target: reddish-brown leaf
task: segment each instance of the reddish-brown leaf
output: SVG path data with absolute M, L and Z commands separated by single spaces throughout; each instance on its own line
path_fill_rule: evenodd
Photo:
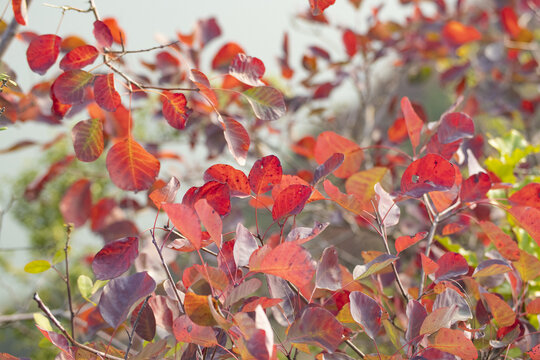
M 422 269 L 423 269 L 425 274 L 428 275 L 435 273 L 439 269 L 439 265 L 434 261 L 429 258 L 422 253 L 420 253 L 421 257 Z
M 510 306 L 503 300 L 495 294 L 487 293 L 483 293 L 482 296 L 486 301 L 488 305 L 490 311 L 499 328 L 508 326 L 513 325 L 516 319 L 516 315 Z
M 285 216 L 296 215 L 301 212 L 310 196 L 312 192 L 312 188 L 309 186 L 294 184 L 282 190 L 276 198 L 272 210 L 272 216 L 275 221 Z
M 131 266 L 133 262 L 138 256 L 138 250 L 139 242 L 137 237 L 126 237 L 126 238 L 114 241 L 107 244 L 96 254 L 92 262 L 92 268 L 97 280 L 107 280 L 115 278 L 126 272 Z
M 25 0 L 12 0 L 12 6 L 14 14 L 14 17 L 18 24 L 25 26 L 27 21 L 27 1 Z
M 513 205 L 535 207 L 534 208 L 540 209 L 540 183 L 531 183 L 526 185 L 518 191 L 514 193 L 509 197 L 509 200 Z
M 224 72 L 228 71 L 231 64 L 236 55 L 240 53 L 246 53 L 237 43 L 229 42 L 219 49 L 212 61 L 212 69 Z
M 201 346 L 208 347 L 214 346 L 218 344 L 214 331 L 211 327 L 198 325 L 191 321 L 187 315 L 182 315 L 176 319 L 173 324 L 173 334 L 178 342 L 193 343 Z
M 196 249 L 201 249 L 202 233 L 198 216 L 192 208 L 184 204 L 170 204 L 166 203 L 162 205 L 170 220 L 179 231 Z
M 52 164 L 47 170 L 44 174 L 36 178 L 25 190 L 24 195 L 25 199 L 29 201 L 34 200 L 39 196 L 43 189 L 46 184 L 59 175 L 71 164 L 75 157 L 73 155 L 69 155 L 64 158 Z
M 94 82 L 94 95 L 96 103 L 103 109 L 110 112 L 115 112 L 121 103 L 121 98 L 119 94 L 116 90 L 114 84 L 114 75 L 110 73 L 106 75 L 97 75 Z
M 282 278 L 290 282 L 299 287 L 303 287 L 311 281 L 315 272 L 315 268 L 312 262 L 310 254 L 300 246 L 295 243 L 290 242 L 286 242 L 279 245 L 275 248 L 266 253 L 261 262 L 257 264 L 252 264 L 253 255 L 250 260 L 250 271 L 274 275 Z
M 454 184 L 456 175 L 453 165 L 441 156 L 434 154 L 427 154 L 427 155 L 411 163 L 402 175 L 401 184 L 401 190 L 404 194 L 417 198 L 430 191 L 440 191 L 449 190 Z
M 382 309 L 376 301 L 362 292 L 355 291 L 350 293 L 349 297 L 350 301 L 350 309 L 352 317 L 357 323 L 361 325 L 367 335 L 374 340 L 377 336 L 381 327 Z
M 221 248 L 222 236 L 222 228 L 223 224 L 220 215 L 208 203 L 206 199 L 200 199 L 194 204 L 194 208 L 199 218 L 204 226 L 206 230 L 209 234 L 211 239 L 215 242 L 219 249 Z
M 41 35 L 35 38 L 30 42 L 26 54 L 27 60 L 31 70 L 43 76 L 51 66 L 55 63 L 60 51 L 61 38 L 52 34 L 47 34 L 45 35 Z
M 177 178 L 173 176 L 167 184 L 156 189 L 151 192 L 149 196 L 152 201 L 157 208 L 160 208 L 163 202 L 168 203 L 173 203 L 176 197 L 177 192 L 180 186 L 180 182 Z
M 324 11 L 327 8 L 335 3 L 335 0 L 309 0 L 310 5 L 312 12 L 313 15 L 316 16 L 321 15 Z
M 354 142 L 331 131 L 327 131 L 320 134 L 317 139 L 314 152 L 315 159 L 318 164 L 322 164 L 335 153 L 342 153 L 344 156 L 344 160 L 341 166 L 334 171 L 334 176 L 346 179 L 358 171 L 363 160 L 363 153 L 360 147 Z
M 92 84 L 94 77 L 91 73 L 78 69 L 73 70 L 69 70 L 61 74 L 54 82 L 51 88 L 51 90 L 59 101 L 64 104 L 75 104 L 83 102 L 86 87 Z
M 90 189 L 92 183 L 87 179 L 80 179 L 71 185 L 62 198 L 60 205 L 60 211 L 66 223 L 72 223 L 76 227 L 82 226 L 90 216 L 90 212 L 92 204 L 92 197 Z
M 253 86 L 260 86 L 265 84 L 260 80 L 265 72 L 265 67 L 263 62 L 259 59 L 255 57 L 248 56 L 243 53 L 238 53 L 234 58 L 229 69 L 229 74 L 233 76 L 237 79 L 246 84 Z
M 461 255 L 457 253 L 451 252 L 447 252 L 438 259 L 437 263 L 439 267 L 435 274 L 436 280 L 444 280 L 457 277 L 463 275 L 467 274 L 469 270 L 468 264 L 465 258 Z
M 520 226 L 527 231 L 527 232 L 540 246 L 540 209 L 532 207 L 526 206 L 512 206 L 508 211 L 516 220 L 519 225 Z
M 95 61 L 99 54 L 98 50 L 94 46 L 90 45 L 84 45 L 76 48 L 70 51 L 64 56 L 59 65 L 62 70 L 66 71 L 68 70 L 81 69 L 86 66 L 93 63 Z
M 472 175 L 464 181 L 463 181 L 460 192 L 460 197 L 462 202 L 470 202 L 478 200 L 484 198 L 491 187 L 491 180 L 488 174 L 483 172 Z
M 171 127 L 180 130 L 184 129 L 187 119 L 190 115 L 192 111 L 187 105 L 187 101 L 185 95 L 181 93 L 173 93 L 165 90 L 162 94 L 162 109 L 163 115 Z
M 474 360 L 478 358 L 478 353 L 476 348 L 472 342 L 464 335 L 463 331 L 445 328 L 441 328 L 438 332 L 432 345 L 431 346 L 437 349 L 457 356 L 464 360 Z
M 458 46 L 467 43 L 482 39 L 481 33 L 472 26 L 468 26 L 454 20 L 452 20 L 445 24 L 442 30 L 442 35 L 450 44 Z
M 472 118 L 467 114 L 459 112 L 451 112 L 443 115 L 441 122 L 437 131 L 438 139 L 441 144 L 448 144 L 464 138 L 473 138 L 475 129 Z
M 441 144 L 436 133 L 430 139 L 426 145 L 426 153 L 432 153 L 437 154 L 448 160 L 450 160 L 459 148 L 463 140 L 457 140 L 447 144 Z
M 501 22 L 505 31 L 513 38 L 517 38 L 522 30 L 518 22 L 518 18 L 513 8 L 509 6 L 504 6 L 500 11 L 500 16 Z
M 217 324 L 212 314 L 210 307 L 209 300 L 209 296 L 202 295 L 198 295 L 192 292 L 187 292 L 185 295 L 184 306 L 186 315 L 196 324 L 200 326 L 213 326 Z
M 72 138 L 75 154 L 80 161 L 91 162 L 99 158 L 104 149 L 103 128 L 101 120 L 97 119 L 90 119 L 78 122 L 72 129 Z
M 407 130 L 413 149 L 413 153 L 416 153 L 416 149 L 420 143 L 420 139 L 421 131 L 423 126 L 423 122 L 414 109 L 408 98 L 404 97 L 401 101 L 401 109 L 403 113 Z
M 537 297 L 526 305 L 526 310 L 527 314 L 531 315 L 535 315 L 540 314 L 540 297 Z
M 282 168 L 279 160 L 275 155 L 270 155 L 257 160 L 254 164 L 249 174 L 248 179 L 251 190 L 257 195 L 271 190 L 273 186 L 280 183 L 282 175 Z
M 236 169 L 230 165 L 222 164 L 216 164 L 207 169 L 204 174 L 204 181 L 207 182 L 214 180 L 228 185 L 230 189 L 232 196 L 240 196 L 242 197 L 250 195 L 250 188 L 247 176 L 241 171 Z
M 335 153 L 328 158 L 325 162 L 317 167 L 314 172 L 313 177 L 313 184 L 316 184 L 323 179 L 340 167 L 344 160 L 345 156 L 341 153 Z
M 417 243 L 419 241 L 423 239 L 427 236 L 427 232 L 423 231 L 425 232 L 420 232 L 416 234 L 413 236 L 401 236 L 397 238 L 395 242 L 395 247 L 398 255 L 401 251 L 402 251 Z
M 132 311 L 130 321 L 132 328 L 137 320 L 137 325 L 135 328 L 135 332 L 143 339 L 147 341 L 152 341 L 155 335 L 156 331 L 156 319 L 153 310 L 147 302 L 146 307 L 142 308 L 143 302 L 142 302 Z
M 114 184 L 123 190 L 134 191 L 146 190 L 153 184 L 160 170 L 160 162 L 132 138 L 128 137 L 116 143 L 109 151 L 107 155 L 106 164 L 110 177 Z
M 239 165 L 243 166 L 245 165 L 248 152 L 250 144 L 250 139 L 249 135 L 247 131 L 242 124 L 231 117 L 225 116 L 223 120 L 222 124 L 224 128 L 224 136 L 228 146 L 229 151 L 237 161 Z
M 309 344 L 318 346 L 329 352 L 333 352 L 338 348 L 342 341 L 343 326 L 335 317 L 332 313 L 325 309 L 320 307 L 306 307 L 300 316 L 290 327 L 287 334 L 287 340 L 293 343 Z
M 96 20 L 93 25 L 94 26 L 93 33 L 99 46 L 103 48 L 107 48 L 112 46 L 113 41 L 113 37 L 111 31 L 107 25 L 103 22 L 99 20 Z
M 193 68 L 190 73 L 190 79 L 199 90 L 199 93 L 207 100 L 208 100 L 213 107 L 218 107 L 219 103 L 218 102 L 217 96 L 211 88 L 210 83 L 206 75 L 200 71 Z
M 334 246 L 330 246 L 324 250 L 319 263 L 317 267 L 316 274 L 316 279 L 315 283 L 317 288 L 323 289 L 327 289 L 332 291 L 336 291 L 342 288 L 342 272 L 339 263 L 338 255 L 336 250 Z
M 479 225 L 483 231 L 491 241 L 501 255 L 505 258 L 509 260 L 514 261 L 519 260 L 520 256 L 520 251 L 516 242 L 512 240 L 510 236 L 502 231 L 498 226 L 491 222 L 487 221 L 482 221 Z

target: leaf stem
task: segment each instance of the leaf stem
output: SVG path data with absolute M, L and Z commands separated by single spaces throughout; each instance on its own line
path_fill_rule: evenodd
M 127 360 L 128 358 L 130 349 L 132 345 L 135 332 L 136 329 L 142 313 L 147 305 L 148 301 L 151 297 L 151 295 L 148 295 L 145 299 L 138 313 L 132 328 L 131 334 L 128 335 L 129 339 L 129 342 L 126 350 L 125 357 L 124 359 Z

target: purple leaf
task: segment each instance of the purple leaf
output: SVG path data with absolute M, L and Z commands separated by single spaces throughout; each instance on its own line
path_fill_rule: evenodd
M 368 336 L 374 340 L 380 329 L 381 325 L 382 309 L 375 300 L 361 292 L 355 291 L 349 294 L 351 315 L 356 322 L 361 325 Z
M 467 114 L 459 112 L 446 113 L 442 118 L 437 133 L 439 142 L 442 144 L 447 144 L 465 138 L 470 138 L 474 136 L 475 127 L 472 119 Z
M 388 254 L 383 254 L 366 264 L 362 265 L 358 265 L 354 268 L 353 273 L 353 278 L 356 280 L 362 279 L 381 270 L 395 261 L 400 257 Z
M 147 272 L 139 272 L 128 277 L 124 277 L 111 280 L 104 288 L 98 304 L 98 308 L 103 318 L 111 327 L 116 328 L 127 318 L 130 309 L 137 301 L 153 292 L 156 286 L 155 281 L 149 276 Z
M 342 342 L 343 325 L 336 319 L 334 315 L 324 308 L 316 307 L 306 307 L 300 317 L 290 326 L 287 339 L 293 343 L 304 343 L 318 346 L 329 352 L 334 352 Z
M 468 264 L 465 258 L 460 254 L 451 252 L 447 252 L 438 259 L 437 263 L 439 266 L 439 268 L 435 274 L 435 277 L 437 281 L 445 280 L 467 274 L 469 270 Z
M 324 223 L 320 223 L 316 221 L 313 228 L 303 227 L 297 227 L 291 230 L 287 236 L 285 242 L 297 242 L 298 244 L 302 244 L 314 238 L 328 227 L 329 222 Z
M 236 230 L 236 238 L 233 251 L 233 254 L 235 262 L 238 267 L 245 266 L 249 264 L 249 260 L 253 252 L 258 249 L 258 245 L 255 238 L 248 229 L 244 227 L 241 223 L 238 223 Z
M 130 322 L 133 328 L 138 317 L 137 327 L 136 325 L 135 331 L 141 338 L 147 341 L 152 341 L 155 335 L 156 331 L 156 320 L 152 309 L 148 303 L 142 309 L 143 301 L 132 311 Z
M 386 227 L 390 227 L 398 224 L 400 215 L 400 209 L 395 203 L 391 195 L 383 189 L 378 182 L 374 187 L 375 192 L 378 203 L 378 213 L 381 218 L 382 224 Z
M 341 269 L 339 263 L 337 252 L 335 247 L 331 246 L 324 250 L 316 271 L 316 287 L 322 289 L 326 289 L 334 291 L 341 289 Z
M 427 312 L 424 306 L 419 302 L 415 300 L 411 300 L 407 305 L 406 313 L 409 320 L 407 330 L 405 335 L 405 339 L 413 345 L 419 343 L 423 337 L 419 337 L 422 324 L 427 315 Z
M 128 237 L 123 239 L 106 244 L 95 256 L 92 263 L 92 268 L 97 280 L 106 280 L 116 278 L 128 270 L 138 255 L 138 237 Z
M 313 182 L 312 180 L 313 185 L 317 184 L 321 180 L 330 174 L 339 167 L 343 163 L 345 156 L 341 153 L 335 153 L 327 159 L 324 163 L 317 167 L 314 173 Z
M 264 75 L 265 69 L 264 63 L 259 59 L 255 57 L 248 56 L 243 53 L 238 53 L 233 60 L 229 68 L 229 74 L 244 83 L 253 86 L 261 86 L 265 84 L 259 79 Z

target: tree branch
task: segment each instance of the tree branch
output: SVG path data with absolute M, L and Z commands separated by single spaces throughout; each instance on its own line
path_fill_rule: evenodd
M 2 37 L 0 40 L 0 61 L 8 48 L 16 33 L 19 26 L 19 25 L 15 18 L 14 17 L 8 26 L 3 33 Z M 26 0 L 27 6 L 27 7 L 30 6 L 31 0 Z

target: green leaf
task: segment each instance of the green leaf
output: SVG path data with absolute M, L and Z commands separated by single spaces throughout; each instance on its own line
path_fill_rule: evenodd
M 51 268 L 51 264 L 49 261 L 45 260 L 34 260 L 25 265 L 24 270 L 26 272 L 35 274 L 43 272 Z
M 65 259 L 65 253 L 64 249 L 60 249 L 55 252 L 55 253 L 52 260 L 52 265 L 55 265 L 64 261 Z M 70 248 L 68 245 L 68 255 L 70 251 Z
M 40 313 L 34 313 L 33 315 L 35 323 L 43 329 L 49 331 L 53 331 L 52 327 L 47 317 Z
M 89 298 L 93 293 L 93 289 L 94 285 L 92 281 L 88 276 L 84 275 L 80 275 L 77 280 L 77 285 L 82 297 L 88 301 L 92 302 Z
M 262 120 L 277 120 L 286 113 L 286 106 L 281 92 L 274 88 L 267 86 L 260 86 L 258 87 L 253 87 L 243 92 L 243 94 L 250 104 L 256 116 Z
M 7 127 L 2 127 L 1 126 L 0 131 L 7 130 Z

